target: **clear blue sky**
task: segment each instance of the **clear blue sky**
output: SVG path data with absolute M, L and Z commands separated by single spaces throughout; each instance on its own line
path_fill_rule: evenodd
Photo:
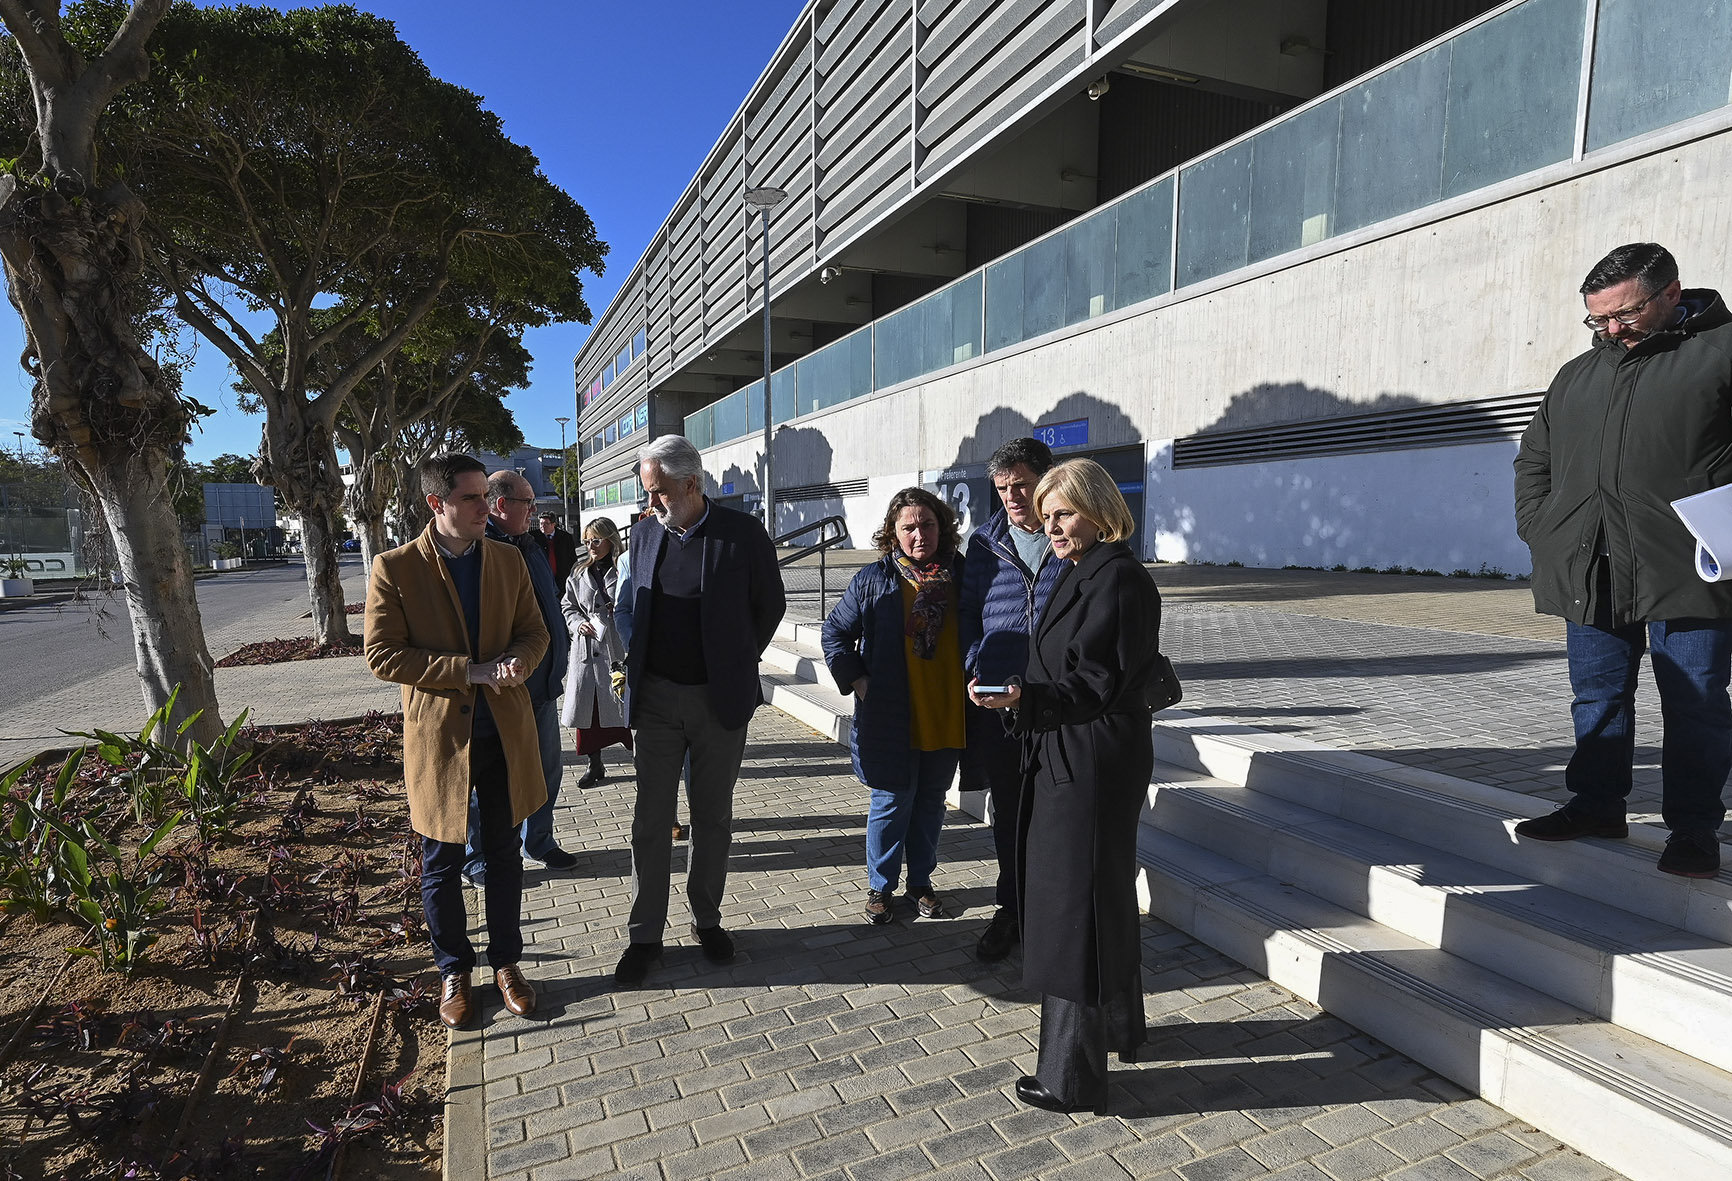
M 610 250 L 604 276 L 582 275 L 587 301 L 598 318 L 803 7 L 801 0 L 637 0 L 491 0 L 355 0 L 357 7 L 390 19 L 435 75 L 474 91 L 502 118 L 508 135 L 536 152 L 547 175 L 585 207 Z M 530 387 L 507 400 L 530 443 L 557 448 L 560 432 L 554 417 L 573 413 L 572 358 L 589 330 L 583 325 L 560 325 L 530 332 L 525 341 L 535 358 Z M 203 344 L 186 389 L 219 413 L 203 421 L 189 452 L 194 459 L 256 452 L 262 420 L 235 410 L 229 368 L 213 348 Z M 21 429 L 28 447 L 29 383 L 16 361 L 23 346 L 18 315 L 8 303 L 0 307 L 0 444 L 11 450 Z

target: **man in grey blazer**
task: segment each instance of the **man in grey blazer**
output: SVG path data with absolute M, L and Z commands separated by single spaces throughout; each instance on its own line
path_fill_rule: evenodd
M 639 477 L 654 515 L 633 527 L 627 585 L 623 577 L 615 623 L 627 640 L 625 708 L 627 725 L 633 729 L 637 787 L 632 829 L 633 902 L 628 922 L 629 944 L 615 971 L 615 984 L 635 988 L 661 956 L 668 909 L 673 824 L 678 786 L 686 761 L 690 838 L 687 886 L 692 935 L 711 962 L 726 963 L 735 955 L 731 938 L 721 925 L 734 792 L 752 712 L 762 701 L 757 664 L 786 608 L 773 542 L 757 519 L 707 500 L 700 454 L 684 436 L 663 435 L 640 450 Z

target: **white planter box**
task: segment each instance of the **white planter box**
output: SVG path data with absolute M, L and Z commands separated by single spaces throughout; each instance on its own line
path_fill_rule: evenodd
M 243 559 L 239 558 L 216 558 L 212 560 L 212 569 L 219 571 L 223 571 L 240 568 L 243 564 Z
M 27 597 L 34 594 L 33 579 L 27 578 L 0 578 L 0 597 Z

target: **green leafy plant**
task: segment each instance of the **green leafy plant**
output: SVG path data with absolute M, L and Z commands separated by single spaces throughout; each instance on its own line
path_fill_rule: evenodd
M 78 818 L 79 804 L 69 799 L 85 751 L 81 748 L 68 757 L 53 780 L 46 780 L 33 791 L 19 787 L 36 761 L 29 759 L 0 780 L 0 798 L 7 814 L 0 830 L 0 911 L 28 911 L 41 921 L 70 906 L 71 892 L 65 832 Z M 96 804 L 87 814 L 101 816 L 102 806 Z
M 80 821 L 78 835 L 55 824 L 65 838 L 64 850 L 74 913 L 88 924 L 91 945 L 69 948 L 70 953 L 100 958 L 105 968 L 131 973 L 160 936 L 149 925 L 168 905 L 163 889 L 165 877 L 163 858 L 156 856 L 157 846 L 179 826 L 184 814 L 177 812 L 140 843 L 128 869 L 126 856 L 87 819 Z
M 239 543 L 224 541 L 213 546 L 213 553 L 215 557 L 230 560 L 243 557 L 245 552 Z
M 24 558 L 14 556 L 9 558 L 0 559 L 0 570 L 4 571 L 5 577 L 15 579 L 27 577 L 28 571 L 28 565 Z
M 178 684 L 163 704 L 147 718 L 137 735 L 122 735 L 99 729 L 89 732 L 67 731 L 63 733 L 95 742 L 97 756 L 118 770 L 127 790 L 136 820 L 143 825 L 160 822 L 169 786 L 185 798 L 201 837 L 208 841 L 227 832 L 236 806 L 245 797 L 239 779 L 254 756 L 238 739 L 250 711 L 245 710 L 207 747 L 189 734 L 203 713 L 199 710 L 182 720 L 169 739 L 169 728 L 180 692 Z

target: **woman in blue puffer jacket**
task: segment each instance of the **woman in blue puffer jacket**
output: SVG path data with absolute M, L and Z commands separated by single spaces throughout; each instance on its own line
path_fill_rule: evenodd
M 932 885 L 947 792 L 954 779 L 965 738 L 965 692 L 958 619 L 959 537 L 953 513 L 937 496 L 921 488 L 905 488 L 892 497 L 883 526 L 872 539 L 883 557 L 860 570 L 822 627 L 824 658 L 840 692 L 856 696 L 850 740 L 855 774 L 872 789 L 867 828 L 868 891 L 864 917 L 873 924 L 889 923 L 902 863 L 907 862 L 907 891 L 922 918 L 940 918 L 943 906 Z

